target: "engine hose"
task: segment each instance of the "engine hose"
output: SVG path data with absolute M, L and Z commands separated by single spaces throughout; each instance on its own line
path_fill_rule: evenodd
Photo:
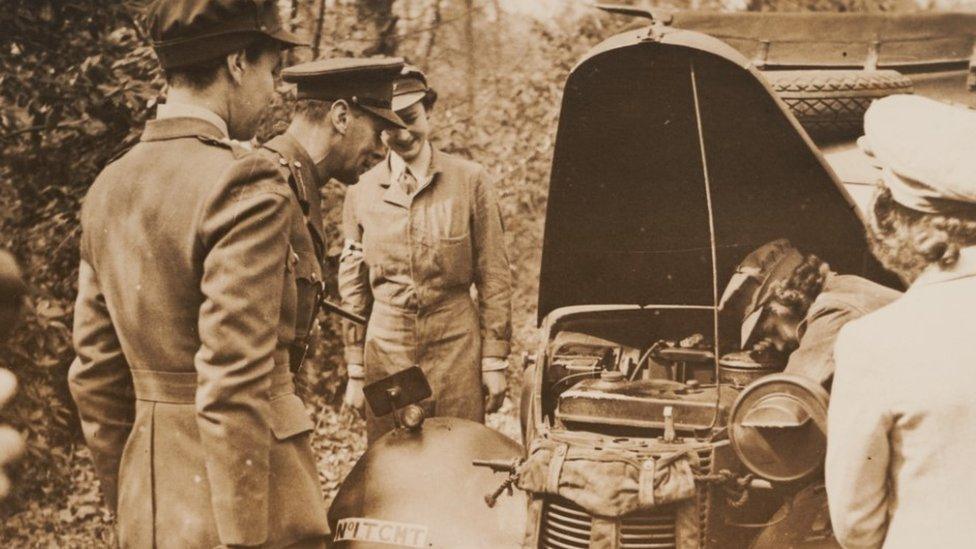
M 727 519 L 726 519 L 725 524 L 729 526 L 754 529 L 763 529 L 778 524 L 788 518 L 792 511 L 793 503 L 792 497 L 788 499 L 784 499 L 785 510 L 780 517 L 764 523 L 743 523 L 733 522 Z
M 599 370 L 593 370 L 595 371 L 581 372 L 566 375 L 553 383 L 550 390 L 556 393 L 555 389 L 565 382 L 573 380 L 579 378 L 585 378 L 587 377 L 594 378 L 599 376 Z M 567 390 L 570 386 L 568 384 L 566 388 Z
M 738 509 L 744 506 L 749 500 L 749 493 L 748 486 L 754 477 L 751 473 L 741 477 L 739 477 L 727 469 L 722 469 L 718 473 L 694 476 L 695 481 L 710 484 L 720 485 L 724 490 L 726 494 L 726 501 L 730 507 Z

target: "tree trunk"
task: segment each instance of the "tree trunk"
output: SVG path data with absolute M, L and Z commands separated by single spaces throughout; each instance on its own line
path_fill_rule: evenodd
M 475 84 L 477 72 L 476 59 L 476 51 L 474 25 L 474 4 L 473 0 L 465 0 L 464 29 L 465 45 L 465 49 L 467 61 L 466 66 L 466 96 L 469 115 L 473 115 L 476 107 Z
M 364 56 L 379 55 L 391 56 L 396 54 L 399 45 L 396 32 L 397 18 L 393 13 L 393 6 L 394 0 L 360 0 L 357 4 L 357 13 L 359 18 L 367 27 L 369 36 L 375 41 L 362 52 Z
M 319 59 L 321 48 L 321 42 L 325 18 L 326 6 L 326 0 L 319 0 L 317 15 L 316 15 L 312 47 L 313 55 L 313 59 Z
M 426 68 L 429 59 L 431 55 L 436 41 L 438 29 L 442 21 L 441 0 L 430 0 L 430 5 L 423 19 L 423 24 L 426 30 L 421 35 L 417 49 L 417 55 L 420 63 Z

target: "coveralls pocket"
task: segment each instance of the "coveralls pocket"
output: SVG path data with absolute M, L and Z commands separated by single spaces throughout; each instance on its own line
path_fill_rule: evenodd
M 442 238 L 439 239 L 435 257 L 441 272 L 447 286 L 472 284 L 472 250 L 470 233 L 466 233 L 462 236 Z

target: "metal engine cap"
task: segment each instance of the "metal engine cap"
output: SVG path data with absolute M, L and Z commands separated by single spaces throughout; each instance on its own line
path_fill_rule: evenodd
M 822 467 L 826 451 L 826 429 L 828 394 L 824 388 L 808 378 L 793 374 L 777 373 L 760 378 L 745 388 L 732 407 L 729 420 L 729 435 L 732 447 L 743 464 L 755 475 L 773 482 L 790 482 L 804 479 L 816 473 Z

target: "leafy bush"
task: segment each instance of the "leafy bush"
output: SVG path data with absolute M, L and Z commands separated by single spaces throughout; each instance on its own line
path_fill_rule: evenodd
M 6 0 L 0 8 L 0 25 L 6 38 L 0 57 L 0 210 L 3 214 L 0 244 L 15 252 L 33 288 L 24 320 L 0 359 L 21 380 L 21 389 L 13 405 L 3 411 L 3 419 L 27 433 L 29 455 L 13 473 L 19 478 L 7 507 L 23 505 L 26 500 L 57 496 L 63 491 L 75 439 L 73 412 L 66 386 L 66 370 L 72 358 L 70 328 L 78 260 L 78 215 L 81 199 L 96 174 L 121 143 L 135 138 L 159 87 L 159 76 L 153 56 L 140 29 L 134 23 L 138 8 L 118 1 L 82 0 L 67 2 L 48 0 Z

